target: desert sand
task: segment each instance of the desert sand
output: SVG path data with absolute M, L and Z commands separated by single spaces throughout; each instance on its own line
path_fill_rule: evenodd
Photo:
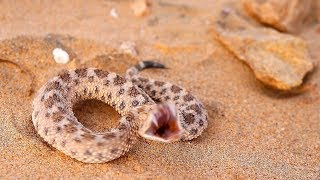
M 210 31 L 217 12 L 226 7 L 242 10 L 241 1 L 229 0 L 176 1 L 164 0 L 154 1 L 148 14 L 141 16 L 135 16 L 131 8 L 129 0 L 115 1 L 96 0 L 88 2 L 83 0 L 67 1 L 18 1 L 1 0 L 0 5 L 0 121 L 0 179 L 47 179 L 51 178 L 86 179 L 162 178 L 241 179 L 251 178 L 256 179 L 320 179 L 320 72 L 315 68 L 305 79 L 300 91 L 284 92 L 267 87 L 257 80 L 249 66 L 238 59 L 215 39 Z M 202 100 L 209 113 L 209 125 L 206 131 L 198 138 L 189 142 L 178 142 L 171 144 L 158 143 L 141 139 L 129 153 L 119 159 L 103 164 L 87 164 L 76 161 L 51 147 L 38 136 L 31 122 L 31 104 L 36 92 L 43 83 L 63 70 L 81 67 L 95 67 L 123 74 L 127 68 L 137 63 L 141 59 L 153 59 L 165 64 L 169 69 L 149 69 L 142 72 L 142 76 L 173 82 L 185 87 Z M 93 100 L 78 104 L 75 108 L 75 113 L 81 123 L 97 132 L 115 126 L 120 116 L 109 106 L 101 102 Z M 304 26 L 302 30 L 294 35 L 303 39 L 307 42 L 312 63 L 316 65 L 320 62 L 320 26 L 317 19 Z M 52 50 L 56 47 L 61 47 L 69 53 L 71 60 L 66 64 L 58 64 L 53 60 Z M 138 55 L 134 57 L 118 51 L 120 44 L 126 41 L 135 42 Z M 118 17 L 109 16 L 112 8 L 116 10 Z

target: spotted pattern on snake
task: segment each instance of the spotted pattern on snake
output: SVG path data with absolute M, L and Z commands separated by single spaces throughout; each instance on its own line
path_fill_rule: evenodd
M 206 110 L 203 104 L 197 98 L 184 88 L 176 85 L 169 82 L 165 82 L 141 77 L 137 74 L 142 70 L 148 68 L 166 68 L 163 65 L 152 61 L 142 61 L 134 67 L 128 69 L 126 73 L 126 79 L 129 79 L 131 81 L 144 91 L 150 97 L 157 102 L 167 103 L 171 103 L 176 106 L 179 122 L 183 129 L 181 140 L 191 140 L 197 137 L 207 128 L 208 122 L 208 115 Z
M 139 135 L 147 139 L 163 142 L 172 142 L 180 140 L 190 140 L 200 135 L 207 126 L 207 113 L 201 102 L 183 88 L 166 82 L 157 81 L 140 77 L 137 72 L 146 68 L 163 68 L 163 65 L 150 61 L 143 61 L 128 70 L 125 78 L 115 73 L 93 68 L 85 68 L 66 71 L 53 78 L 47 82 L 40 88 L 35 97 L 32 106 L 33 110 L 32 115 L 32 121 L 35 128 L 39 135 L 48 143 L 65 154 L 82 162 L 89 163 L 103 163 L 116 159 L 128 152 L 138 139 Z M 84 126 L 78 121 L 73 112 L 73 107 L 76 103 L 88 99 L 95 99 L 103 101 L 113 107 L 121 116 L 117 127 L 98 133 L 92 131 Z

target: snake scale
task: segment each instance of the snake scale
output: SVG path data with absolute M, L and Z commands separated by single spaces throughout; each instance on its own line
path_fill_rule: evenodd
M 172 142 L 180 140 L 190 140 L 199 136 L 207 126 L 208 122 L 208 115 L 203 105 L 198 99 L 185 89 L 174 84 L 145 78 L 139 76 L 139 71 L 148 68 L 164 68 L 164 65 L 151 61 L 142 61 L 138 64 L 128 69 L 124 78 L 115 73 L 93 68 L 82 68 L 63 72 L 48 81 L 40 88 L 35 97 L 32 106 L 32 121 L 35 128 L 38 133 L 44 140 L 57 149 L 69 156 L 85 163 L 104 163 L 118 158 L 130 150 L 140 136 L 147 139 L 163 142 Z M 73 112 L 73 107 L 76 103 L 88 99 L 95 99 L 103 101 L 113 107 L 121 116 L 117 127 L 109 129 L 104 132 L 94 132 L 84 126 L 78 121 Z

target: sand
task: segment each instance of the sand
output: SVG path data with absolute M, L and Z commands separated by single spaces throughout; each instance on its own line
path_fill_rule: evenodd
M 286 179 L 320 179 L 320 173 L 320 79 L 320 73 L 317 69 L 306 78 L 307 90 L 300 94 L 279 92 L 265 87 L 257 80 L 248 66 L 237 59 L 214 39 L 209 31 L 215 12 L 224 7 L 234 6 L 239 8 L 239 2 L 234 0 L 215 1 L 203 0 L 177 1 L 163 0 L 154 2 L 150 14 L 143 17 L 134 16 L 128 0 L 116 1 L 93 1 L 89 4 L 85 1 L 25 1 L 9 1 L 1 0 L 0 5 L 0 41 L 0 67 L 0 179 L 63 178 L 73 179 L 86 178 L 112 178 L 116 179 L 129 178 L 223 178 L 238 179 L 249 178 L 268 179 L 273 178 Z M 209 114 L 209 125 L 207 130 L 198 138 L 190 142 L 180 142 L 172 144 L 165 144 L 142 140 L 126 155 L 109 163 L 99 164 L 85 164 L 72 159 L 48 145 L 37 135 L 31 122 L 31 103 L 35 93 L 46 80 L 54 76 L 64 69 L 92 66 L 123 74 L 127 68 L 136 63 L 140 59 L 156 59 L 170 68 L 166 70 L 145 70 L 142 76 L 174 82 L 191 90 L 205 105 Z M 75 109 L 76 115 L 83 124 L 96 131 L 102 131 L 115 125 L 119 116 L 112 108 L 98 101 L 88 101 L 78 105 Z M 320 63 L 320 26 L 313 22 L 296 36 L 304 38 L 308 44 L 313 63 Z M 65 48 L 73 59 L 67 64 L 55 64 L 52 55 L 52 49 L 57 46 Z M 136 43 L 139 56 L 134 58 L 116 51 L 122 41 L 132 41 Z M 108 14 L 113 7 L 117 10 L 119 17 L 115 19 Z

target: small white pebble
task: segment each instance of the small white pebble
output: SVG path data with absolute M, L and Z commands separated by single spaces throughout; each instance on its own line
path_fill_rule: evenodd
M 119 16 L 116 9 L 114 8 L 113 7 L 110 11 L 110 16 L 114 18 L 118 18 Z
M 122 43 L 121 44 L 119 48 L 121 52 L 129 54 L 133 56 L 137 56 L 138 54 L 137 50 L 136 49 L 136 44 L 134 42 L 128 41 L 126 41 Z
M 65 64 L 69 62 L 69 54 L 65 51 L 60 48 L 55 48 L 52 53 L 54 57 L 55 62 L 61 64 Z
M 143 16 L 149 13 L 150 9 L 150 7 L 149 7 L 151 3 L 147 0 L 134 0 L 132 4 L 131 3 L 131 7 L 135 16 L 139 16 L 137 17 Z

